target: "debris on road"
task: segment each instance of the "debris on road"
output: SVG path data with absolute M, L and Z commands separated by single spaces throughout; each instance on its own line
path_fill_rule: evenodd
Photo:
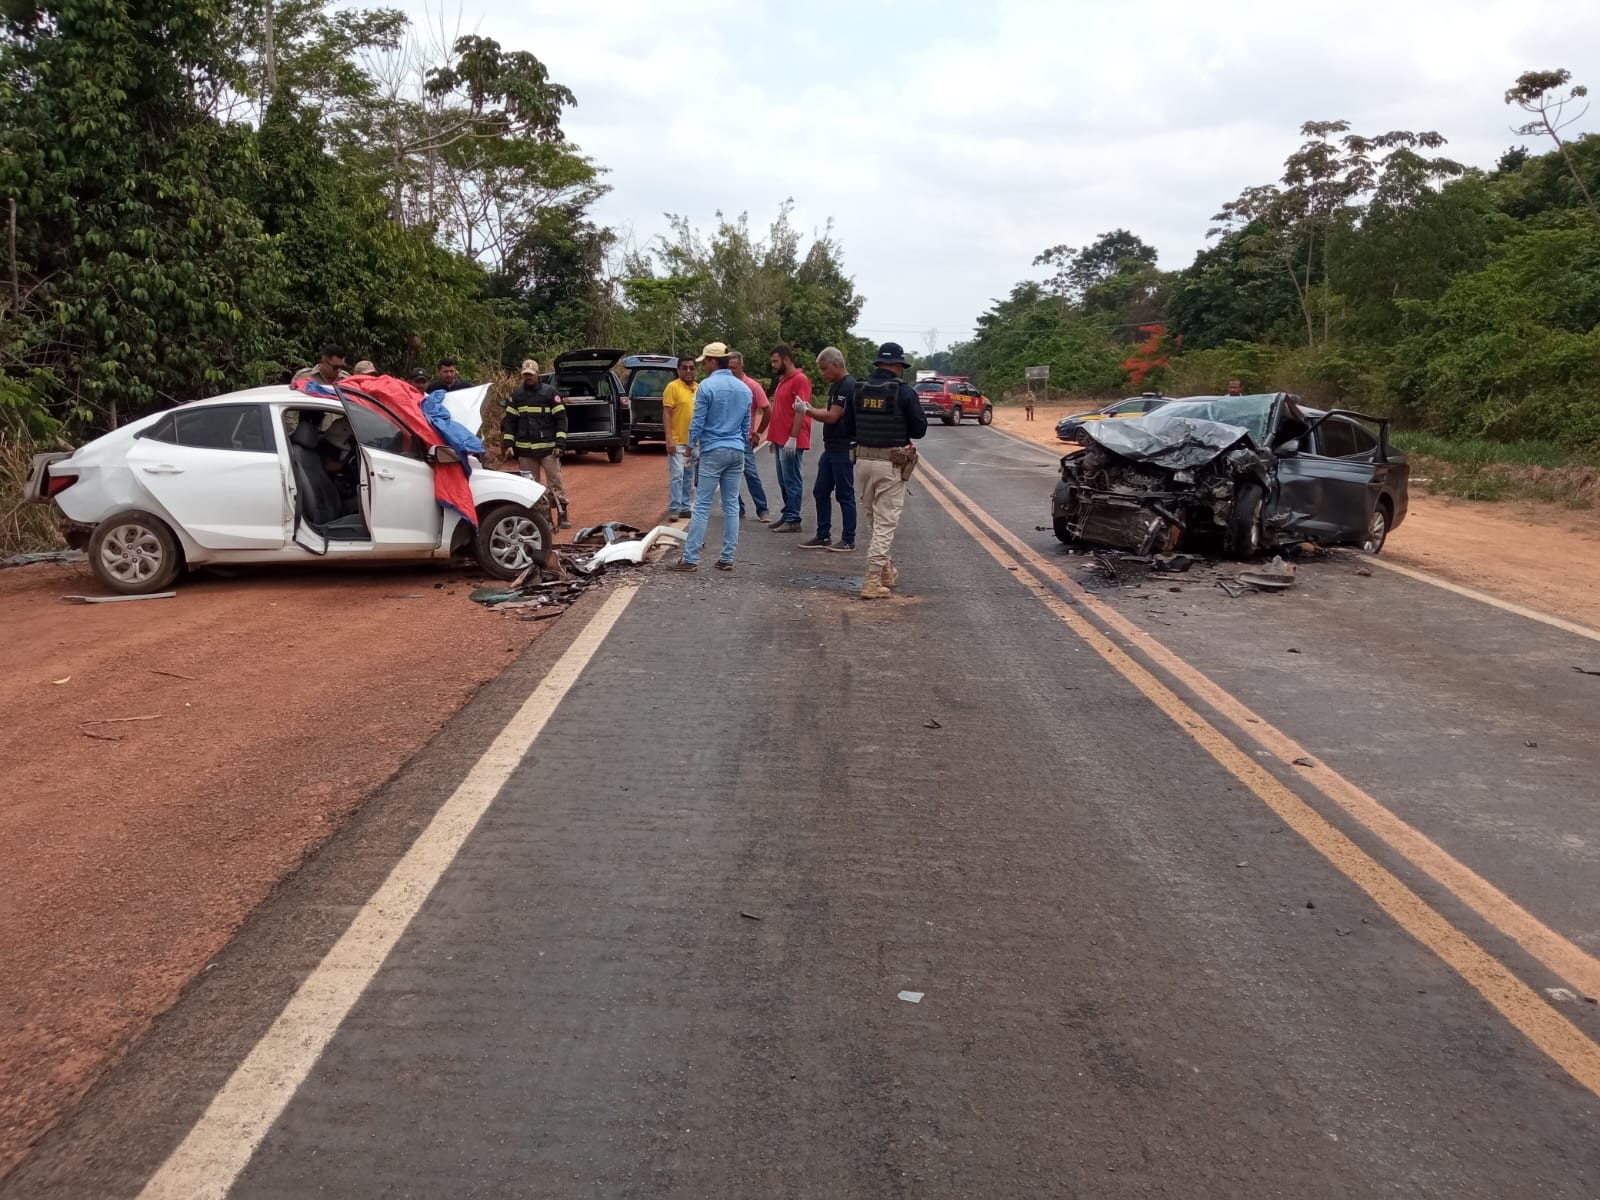
M 1600 676 L 1600 670 L 1592 670 L 1574 665 L 1571 670 L 1584 675 L 1593 676 Z
M 1261 591 L 1276 592 L 1286 590 L 1295 584 L 1295 566 L 1289 563 L 1280 555 L 1275 557 L 1265 568 L 1243 572 L 1235 576 L 1237 582 Z
M 739 914 L 741 918 L 760 922 L 764 917 L 749 911 L 741 910 Z
M 924 722 L 924 728 L 932 730 L 942 729 L 942 725 L 938 720 L 930 718 Z
M 1373 573 L 1370 568 L 1358 568 L 1355 572 L 1356 575 L 1360 577 L 1372 577 Z
M 1553 1000 L 1559 1002 L 1576 1002 L 1578 998 L 1577 994 L 1565 987 L 1554 987 L 1545 989 L 1547 995 Z
M 657 544 L 663 540 L 674 541 L 681 545 L 687 541 L 687 531 L 666 525 L 660 525 L 641 537 L 611 540 L 587 559 L 574 562 L 573 567 L 582 574 L 590 575 L 609 565 L 620 563 L 639 565 Z M 633 527 L 611 523 L 601 529 L 629 530 L 638 533 Z
M 643 530 L 619 521 L 610 521 L 580 529 L 573 539 L 573 546 L 579 546 L 588 544 L 609 545 L 619 541 L 633 540 L 643 536 Z
M 155 674 L 172 678 L 188 681 L 198 681 L 197 677 L 173 671 L 157 668 L 151 668 L 151 672 Z
M 57 686 L 63 685 L 69 683 L 72 677 L 71 675 L 58 679 L 52 680 L 52 683 Z
M 1317 765 L 1314 760 L 1307 757 L 1300 757 L 1292 760 L 1292 765 L 1307 767 L 1314 767 Z
M 897 995 L 900 1000 L 913 1004 L 920 1004 L 926 993 L 911 991 L 902 991 Z
M 64 602 L 82 604 L 94 604 L 120 602 L 131 602 L 166 599 L 175 597 L 177 593 L 170 591 L 137 595 L 90 596 L 76 595 L 67 595 L 62 597 Z
M 0 560 L 0 568 L 28 566 L 42 564 L 75 564 L 87 562 L 87 554 L 79 550 L 57 550 L 15 553 Z

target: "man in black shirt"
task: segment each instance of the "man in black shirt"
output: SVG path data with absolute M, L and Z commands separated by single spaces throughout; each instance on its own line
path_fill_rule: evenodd
M 808 407 L 808 417 L 823 426 L 823 451 L 818 465 L 813 494 L 817 512 L 816 538 L 801 544 L 803 548 L 815 548 L 843 552 L 854 552 L 857 517 L 853 464 L 850 454 L 850 440 L 843 427 L 844 412 L 854 397 L 857 382 L 848 372 L 842 353 L 830 345 L 817 356 L 818 371 L 830 385 L 828 402 L 825 408 Z M 836 544 L 831 541 L 832 496 L 837 496 L 842 522 L 841 540 Z
M 857 385 L 840 423 L 854 444 L 853 453 L 863 516 L 871 536 L 861 594 L 862 599 L 887 598 L 898 581 L 898 571 L 889 555 L 905 499 L 906 481 L 916 465 L 916 451 L 909 443 L 926 435 L 927 423 L 918 395 L 901 377 L 909 364 L 899 343 L 883 343 L 878 352 L 871 376 Z
M 456 360 L 447 357 L 440 360 L 436 377 L 428 382 L 425 389 L 426 395 L 441 390 L 448 392 L 469 388 L 475 385 L 460 376 Z

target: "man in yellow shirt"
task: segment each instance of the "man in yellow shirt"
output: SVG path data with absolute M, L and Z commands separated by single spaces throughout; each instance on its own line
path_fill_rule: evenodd
M 669 510 L 672 517 L 689 517 L 691 512 L 691 486 L 689 434 L 694 408 L 696 385 L 696 359 L 691 356 L 679 357 L 676 377 L 663 391 L 663 428 L 669 468 Z

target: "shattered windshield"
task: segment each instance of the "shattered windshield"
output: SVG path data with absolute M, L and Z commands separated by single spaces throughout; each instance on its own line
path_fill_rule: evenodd
M 1186 417 L 1244 428 L 1249 432 L 1253 441 L 1260 446 L 1267 445 L 1269 427 L 1275 404 L 1280 396 L 1276 393 L 1236 396 L 1192 397 L 1174 401 L 1161 407 L 1158 411 L 1162 417 Z

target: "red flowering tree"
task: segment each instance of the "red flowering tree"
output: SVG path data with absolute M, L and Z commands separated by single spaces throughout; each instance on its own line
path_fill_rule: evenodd
M 1139 330 L 1146 337 L 1119 366 L 1128 373 L 1131 386 L 1142 389 L 1147 377 L 1168 365 L 1170 353 L 1181 346 L 1181 336 L 1169 340 L 1164 324 L 1140 325 Z

